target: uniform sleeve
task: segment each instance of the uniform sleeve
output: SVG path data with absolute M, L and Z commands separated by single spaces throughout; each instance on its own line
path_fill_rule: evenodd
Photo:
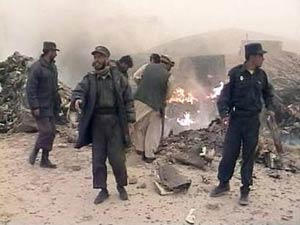
M 263 91 L 263 97 L 265 105 L 268 110 L 274 110 L 274 101 L 273 103 L 274 95 L 274 89 L 270 82 L 269 84 L 269 82 L 266 73 L 265 75 L 265 83 Z
M 136 115 L 134 105 L 134 101 L 131 88 L 129 84 L 128 83 L 127 79 L 122 79 L 124 86 L 123 99 L 125 107 L 127 117 L 127 121 L 130 123 L 134 123 L 136 120 Z
M 74 105 L 75 101 L 79 99 L 84 103 L 85 100 L 88 93 L 89 85 L 88 77 L 86 76 L 82 79 L 83 80 L 79 82 L 76 87 L 72 92 L 71 101 L 71 105 Z
M 28 102 L 30 109 L 35 109 L 39 108 L 39 103 L 37 94 L 39 82 L 38 76 L 39 78 L 39 68 L 35 66 L 34 66 L 29 69 L 28 78 L 27 80 L 26 91 Z
M 61 109 L 61 106 L 62 102 L 61 97 L 59 92 L 60 88 L 59 83 L 57 69 L 55 65 L 55 84 L 56 88 L 55 93 L 55 111 L 56 113 L 60 113 Z
M 234 74 L 230 72 L 229 73 L 229 82 L 226 84 L 225 84 L 217 101 L 217 107 L 221 118 L 228 117 L 230 113 L 232 107 L 231 104 L 231 91 L 233 87 L 234 79 Z
M 144 73 L 145 69 L 146 68 L 148 64 L 146 64 L 142 66 L 133 74 L 133 78 L 137 85 L 138 83 L 139 85 L 140 80 L 141 80 Z

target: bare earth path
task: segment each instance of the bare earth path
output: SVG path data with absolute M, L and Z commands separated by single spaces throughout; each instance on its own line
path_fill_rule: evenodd
M 135 153 L 128 154 L 128 175 L 138 177 L 138 184 L 128 185 L 129 201 L 123 202 L 119 200 L 115 188 L 115 184 L 111 170 L 109 170 L 109 181 L 110 199 L 103 204 L 96 206 L 92 203 L 98 191 L 92 189 L 91 164 L 91 154 L 88 148 L 78 151 L 74 150 L 71 145 L 65 146 L 59 144 L 63 141 L 58 137 L 52 156 L 53 160 L 59 165 L 57 170 L 49 170 L 40 168 L 38 164 L 32 167 L 27 162 L 28 155 L 35 138 L 35 134 L 16 134 L 11 136 L 0 138 L 0 224 L 19 225 L 40 225 L 44 224 L 63 225 L 106 225 L 110 224 L 114 225 L 169 224 L 185 224 L 184 220 L 190 209 L 195 207 L 195 224 L 216 225 L 220 224 L 225 225 L 242 224 L 277 225 L 281 224 L 300 225 L 300 175 L 280 171 L 281 179 L 275 179 L 266 175 L 266 169 L 256 164 L 254 189 L 251 193 L 251 205 L 247 207 L 240 207 L 237 203 L 239 191 L 239 182 L 238 177 L 234 177 L 231 183 L 231 192 L 227 195 L 213 200 L 207 195 L 216 182 L 216 171 L 218 162 L 214 162 L 211 169 L 206 172 L 184 166 L 176 166 L 179 170 L 193 181 L 192 185 L 187 194 L 180 194 L 168 196 L 159 196 L 155 191 L 152 183 L 153 177 L 153 165 L 143 163 Z M 202 175 L 209 180 L 208 184 L 202 182 Z M 147 188 L 138 188 L 142 183 L 146 184 Z

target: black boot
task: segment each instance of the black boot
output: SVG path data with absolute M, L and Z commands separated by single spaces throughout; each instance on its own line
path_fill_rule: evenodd
M 54 169 L 58 167 L 50 161 L 49 158 L 49 151 L 43 149 L 41 161 L 40 166 L 44 168 L 49 168 Z
M 94 204 L 99 204 L 103 202 L 109 197 L 109 193 L 108 193 L 107 189 L 101 189 L 101 190 L 97 196 L 94 201 Z
M 217 197 L 221 196 L 225 194 L 229 191 L 230 191 L 230 187 L 229 183 L 219 183 L 219 185 L 212 190 L 210 194 L 210 197 Z
M 128 195 L 126 189 L 122 186 L 117 186 L 117 191 L 118 189 L 120 199 L 124 201 L 127 200 L 128 200 Z
M 240 195 L 239 204 L 242 206 L 247 206 L 249 204 L 248 195 L 249 197 L 250 188 L 246 186 L 242 186 L 240 189 Z
M 29 163 L 32 165 L 34 165 L 39 151 L 39 150 L 40 149 L 34 148 L 31 153 L 29 157 Z

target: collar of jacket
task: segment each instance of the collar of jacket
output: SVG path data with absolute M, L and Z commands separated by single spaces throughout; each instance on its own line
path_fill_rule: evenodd
M 41 56 L 39 62 L 40 60 L 41 65 L 48 68 L 53 68 L 53 66 L 55 62 L 56 61 L 54 61 L 50 63 L 48 62 Z
M 99 71 L 94 71 L 94 74 L 95 72 L 97 78 L 99 79 L 102 78 L 107 79 L 105 78 L 111 77 L 110 68 L 111 67 L 107 66 L 105 68 Z
M 242 73 L 248 71 L 249 72 L 246 66 L 246 62 L 245 61 L 243 65 L 242 63 L 241 71 Z M 255 69 L 253 74 L 254 74 L 258 71 L 259 71 L 260 68 L 257 68 Z

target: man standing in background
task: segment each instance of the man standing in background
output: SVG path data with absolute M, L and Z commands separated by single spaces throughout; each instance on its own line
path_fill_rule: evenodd
M 133 74 L 133 78 L 136 84 L 138 85 L 142 77 L 146 67 L 149 65 L 149 63 L 147 63 L 143 65 Z M 152 55 L 151 53 L 150 59 L 150 65 L 151 63 L 158 64 L 160 63 L 160 56 L 159 54 L 153 53 Z
M 29 106 L 36 121 L 38 129 L 38 137 L 29 158 L 29 164 L 34 165 L 37 156 L 40 149 L 42 149 L 42 154 L 40 166 L 46 168 L 56 168 L 56 165 L 49 160 L 49 153 L 52 149 L 56 131 L 55 124 L 55 118 L 57 118 L 60 111 L 60 97 L 58 91 L 58 78 L 57 69 L 55 63 L 55 59 L 59 50 L 54 42 L 44 42 L 43 47 L 43 53 L 38 61 L 33 64 L 30 68 L 27 82 L 26 91 Z
M 133 63 L 132 57 L 129 55 L 124 55 L 126 56 L 122 56 L 119 60 L 116 61 L 116 65 L 119 71 L 128 79 L 128 70 L 133 67 L 134 64 Z
M 134 125 L 134 129 L 133 138 L 136 151 L 143 154 L 145 161 L 152 162 L 155 158 L 155 153 L 156 153 L 161 139 L 164 119 L 164 111 L 166 106 L 167 96 L 170 88 L 169 79 L 171 75 L 170 70 L 174 66 L 174 62 L 168 57 L 163 55 L 160 58 L 161 63 L 152 63 L 146 66 L 139 83 L 137 91 L 135 95 L 135 106 L 137 118 L 137 121 Z

